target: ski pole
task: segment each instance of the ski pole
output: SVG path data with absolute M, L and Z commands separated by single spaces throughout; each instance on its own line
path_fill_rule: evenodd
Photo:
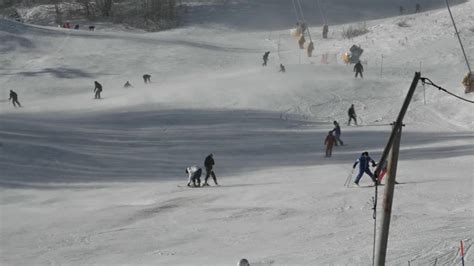
M 346 180 L 344 185 L 345 187 L 349 186 L 350 182 L 352 178 L 353 173 L 355 168 L 352 168 L 352 169 L 349 174 Z

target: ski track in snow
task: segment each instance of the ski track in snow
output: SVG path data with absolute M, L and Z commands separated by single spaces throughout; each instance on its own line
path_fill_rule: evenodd
M 348 40 L 339 38 L 345 25 L 331 26 L 328 40 L 320 39 L 319 28 L 311 27 L 316 57 L 306 58 L 286 29 L 248 31 L 238 27 L 196 25 L 159 33 L 91 32 L 65 30 L 0 20 L 0 68 L 1 95 L 0 102 L 0 232 L 2 265 L 84 264 L 209 265 L 233 265 L 243 256 L 253 265 L 368 265 L 372 259 L 372 188 L 349 189 L 342 186 L 353 162 L 362 150 L 368 150 L 377 161 L 391 132 L 389 124 L 395 120 L 414 74 L 421 62 L 422 75 L 462 96 L 460 81 L 467 71 L 446 10 L 441 9 L 418 14 L 366 21 L 371 33 Z M 428 265 L 459 265 L 459 240 L 465 240 L 467 262 L 471 260 L 474 233 L 473 196 L 474 123 L 472 119 L 472 107 L 432 88 L 419 85 L 405 120 L 397 179 L 401 184 L 396 186 L 387 259 L 389 265 Z M 177 186 L 186 183 L 185 166 L 201 164 L 210 151 L 215 154 L 219 187 L 189 189 Z M 320 64 L 320 56 L 327 52 L 334 59 L 355 43 L 363 46 L 364 79 L 354 79 L 352 67 L 337 63 Z M 474 1 L 452 7 L 468 55 L 474 54 L 473 21 Z M 323 141 L 334 120 L 340 121 L 346 146 L 335 147 L 332 159 L 323 158 Z M 361 126 L 346 126 L 347 108 L 354 103 Z M 17 91 L 23 108 L 13 109 L 7 100 L 10 88 Z M 93 101 L 93 80 L 104 84 L 103 100 Z M 269 66 L 261 67 L 263 51 L 271 51 Z M 145 73 L 152 74 L 152 84 L 144 85 L 140 77 Z M 378 218 L 381 214 L 383 185 L 379 194 Z M 280 62 L 286 66 L 287 74 L 277 73 Z M 134 88 L 121 88 L 128 79 Z M 410 27 L 398 27 L 399 21 L 405 21 Z M 380 73 L 381 54 L 384 58 L 382 77 Z M 366 175 L 361 182 L 368 186 L 370 180 Z

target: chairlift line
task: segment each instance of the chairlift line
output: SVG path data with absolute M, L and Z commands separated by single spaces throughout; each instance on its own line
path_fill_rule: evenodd
M 448 10 L 454 27 L 456 34 L 458 38 L 459 43 L 465 59 L 467 67 L 469 71 L 469 73 L 472 73 L 467 56 L 464 49 L 461 39 L 459 35 L 459 33 L 456 25 L 449 5 L 448 0 L 445 0 L 447 7 Z

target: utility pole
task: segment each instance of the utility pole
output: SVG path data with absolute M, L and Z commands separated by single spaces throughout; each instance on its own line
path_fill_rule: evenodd
M 397 169 L 401 136 L 402 127 L 397 127 L 394 123 L 393 127 L 396 132 L 395 138 L 389 155 L 388 172 L 388 176 L 386 180 L 385 187 L 383 203 L 383 211 L 384 211 L 381 222 L 382 227 L 382 231 L 380 233 L 379 238 L 380 244 L 379 242 L 378 248 L 379 260 L 377 261 L 377 265 L 385 265 L 379 263 L 382 258 L 385 263 L 386 252 L 388 243 L 389 231 L 391 216 L 391 212 L 393 200 Z M 379 162 L 383 164 L 385 162 Z
M 387 159 L 389 153 L 391 150 L 391 161 L 389 166 L 390 172 L 386 182 L 384 195 L 382 219 L 382 226 L 378 240 L 376 258 L 376 265 L 381 266 L 385 265 L 386 254 L 387 250 L 391 213 L 393 198 L 393 194 L 395 183 L 395 178 L 397 166 L 398 155 L 401 133 L 401 129 L 403 125 L 403 120 L 415 91 L 421 76 L 420 72 L 416 72 L 409 90 L 403 104 L 397 119 L 393 126 L 393 129 L 378 165 L 375 171 L 375 176 L 378 180 L 383 164 Z

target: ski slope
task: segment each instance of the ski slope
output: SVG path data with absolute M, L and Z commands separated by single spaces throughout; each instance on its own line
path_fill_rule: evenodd
M 473 95 L 464 95 L 460 83 L 467 70 L 446 9 L 434 9 L 420 14 L 391 17 L 393 8 L 387 4 L 384 15 L 365 14 L 378 19 L 365 21 L 370 33 L 348 40 L 340 37 L 349 24 L 330 25 L 329 39 L 322 40 L 320 27 L 310 27 L 316 49 L 312 58 L 306 57 L 289 34 L 291 24 L 268 27 L 251 23 L 236 15 L 227 21 L 218 15 L 205 19 L 214 10 L 201 5 L 183 28 L 157 33 L 127 32 L 100 28 L 94 32 L 69 30 L 0 20 L 0 170 L 0 265 L 84 264 L 203 265 L 235 265 L 239 259 L 246 258 L 254 265 L 369 265 L 372 260 L 373 225 L 371 200 L 373 188 L 344 188 L 343 184 L 355 159 L 366 149 L 378 161 L 390 133 L 390 123 L 395 120 L 416 70 L 451 91 L 473 101 Z M 387 259 L 388 265 L 425 264 L 459 265 L 459 240 L 466 240 L 466 261 L 472 260 L 472 241 L 474 237 L 473 194 L 474 124 L 471 105 L 420 83 L 405 119 L 397 180 L 402 183 L 396 187 Z M 220 187 L 196 189 L 183 188 L 187 179 L 184 169 L 193 164 L 202 165 L 204 157 L 213 152 Z M 473 61 L 474 49 L 474 0 L 451 7 L 468 55 Z M 340 58 L 354 43 L 363 47 L 364 79 L 354 79 L 351 65 L 342 64 Z M 335 148 L 332 158 L 324 158 L 324 139 L 334 120 L 340 121 L 346 146 Z M 233 6 L 229 13 L 251 15 L 257 0 Z M 349 104 L 355 104 L 360 126 L 345 126 Z M 10 89 L 16 90 L 23 108 L 14 109 L 7 100 Z M 288 3 L 276 0 L 273 7 L 279 15 L 288 8 L 288 18 L 294 16 Z M 93 100 L 93 80 L 103 84 L 102 100 Z M 271 51 L 268 67 L 261 67 L 264 51 Z M 141 76 L 150 73 L 152 83 L 144 85 Z M 381 186 L 378 211 L 380 217 L 383 194 Z M 280 62 L 285 65 L 287 73 L 278 73 Z M 346 12 L 346 8 L 334 10 L 333 16 Z M 360 183 L 370 185 L 370 179 L 365 175 Z M 131 81 L 133 88 L 122 88 L 125 81 Z M 320 60 L 323 54 L 328 54 L 328 65 Z M 408 27 L 396 25 L 403 21 Z

